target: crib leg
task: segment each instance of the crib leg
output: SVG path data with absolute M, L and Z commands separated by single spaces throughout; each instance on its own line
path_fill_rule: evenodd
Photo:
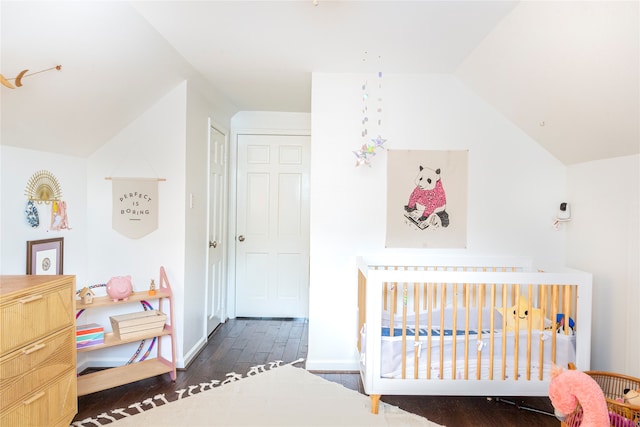
M 379 404 L 379 400 L 380 402 L 381 395 L 377 394 L 369 396 L 371 397 L 372 408 L 371 409 L 372 414 L 378 414 Z

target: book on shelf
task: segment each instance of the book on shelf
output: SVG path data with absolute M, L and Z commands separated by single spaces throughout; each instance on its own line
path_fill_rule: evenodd
M 101 325 L 94 323 L 83 325 L 76 325 L 76 345 L 77 349 L 94 346 L 95 345 L 104 344 L 104 329 Z

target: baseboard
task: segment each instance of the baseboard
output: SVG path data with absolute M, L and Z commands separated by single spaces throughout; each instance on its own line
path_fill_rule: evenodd
M 203 350 L 207 343 L 207 339 L 203 337 L 184 355 L 180 369 L 187 369 L 189 366 L 202 350 Z
M 305 365 L 305 369 L 309 371 L 320 372 L 343 372 L 347 373 L 359 371 L 359 363 L 355 360 L 321 360 L 307 359 Z
M 83 372 L 83 371 L 89 367 L 89 365 L 86 360 L 82 361 L 83 362 L 78 361 L 76 367 L 76 371 L 78 374 Z
M 77 372 L 80 373 L 89 368 L 109 368 L 121 366 L 126 364 L 128 360 L 120 358 L 103 358 L 97 359 L 87 358 L 81 362 L 77 363 Z

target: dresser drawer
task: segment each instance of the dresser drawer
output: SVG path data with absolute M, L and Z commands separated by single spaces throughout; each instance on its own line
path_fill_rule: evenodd
M 48 426 L 67 425 L 77 411 L 76 384 L 76 373 L 74 369 L 70 371 L 51 383 L 46 384 L 42 387 L 30 393 L 12 406 L 7 408 L 0 417 L 0 425 L 16 427 L 21 426 Z
M 10 299 L 4 300 L 0 306 L 0 353 L 4 354 L 22 347 L 31 342 L 69 325 L 73 325 L 75 320 L 75 290 L 71 281 L 70 283 L 35 291 L 29 295 L 25 295 Z
M 34 390 L 67 371 L 75 369 L 75 358 L 76 358 L 73 327 L 68 327 L 56 333 L 11 353 L 0 359 L 0 407 L 5 408 L 18 401 L 23 399 Z

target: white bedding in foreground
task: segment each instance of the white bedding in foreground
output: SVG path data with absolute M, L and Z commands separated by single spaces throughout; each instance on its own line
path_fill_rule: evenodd
M 371 414 L 371 399 L 366 396 L 312 374 L 301 368 L 284 365 L 256 375 L 199 393 L 117 421 L 111 424 L 115 427 L 134 426 L 317 426 L 417 426 L 438 427 L 439 425 L 390 405 L 381 402 L 379 415 Z

